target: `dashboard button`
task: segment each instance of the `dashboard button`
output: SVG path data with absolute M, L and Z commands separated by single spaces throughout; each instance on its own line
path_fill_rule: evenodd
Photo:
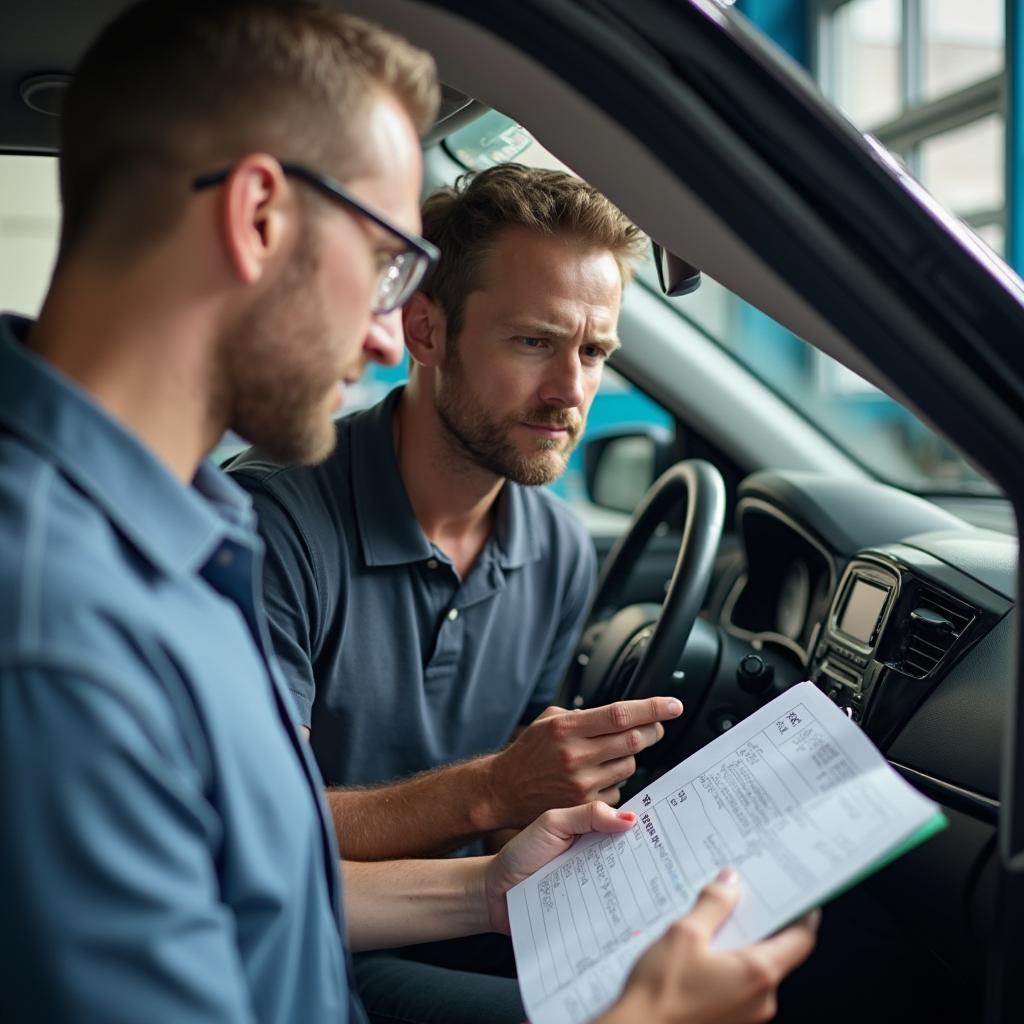
M 721 734 L 726 732 L 734 726 L 739 719 L 739 716 L 729 710 L 720 712 L 713 717 L 712 726 L 716 732 Z
M 740 662 L 737 668 L 737 679 L 741 687 L 749 692 L 756 694 L 765 692 L 772 684 L 775 669 L 770 665 L 758 654 L 747 654 Z

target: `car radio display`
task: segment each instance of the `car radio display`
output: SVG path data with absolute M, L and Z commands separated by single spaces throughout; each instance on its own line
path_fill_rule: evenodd
M 869 644 L 889 592 L 888 588 L 877 585 L 857 577 L 851 586 L 837 627 L 847 635 L 865 644 Z

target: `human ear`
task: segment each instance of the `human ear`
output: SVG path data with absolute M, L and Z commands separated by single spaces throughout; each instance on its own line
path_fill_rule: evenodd
M 257 283 L 283 251 L 289 232 L 296 229 L 298 214 L 297 204 L 277 160 L 266 154 L 248 154 L 237 162 L 224 183 L 220 213 L 222 236 L 229 262 L 237 277 L 245 284 Z
M 440 307 L 422 292 L 416 291 L 403 308 L 403 322 L 406 347 L 411 357 L 418 365 L 426 367 L 436 367 L 443 362 L 446 337 L 445 318 Z

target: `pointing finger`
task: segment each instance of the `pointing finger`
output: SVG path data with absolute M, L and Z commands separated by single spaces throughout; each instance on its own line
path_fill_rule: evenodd
M 656 722 L 674 719 L 683 712 L 683 704 L 677 698 L 653 697 L 643 700 L 621 701 L 602 707 L 584 710 L 572 716 L 556 718 L 553 724 L 567 735 L 590 737 L 622 732 L 640 726 L 646 726 Z

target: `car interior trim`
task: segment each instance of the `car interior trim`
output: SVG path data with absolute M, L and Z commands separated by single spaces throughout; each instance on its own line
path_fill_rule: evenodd
M 999 801 L 945 781 L 893 760 L 889 759 L 890 765 L 919 790 L 944 806 L 949 807 L 992 825 L 997 824 L 1000 807 Z
M 749 631 L 733 622 L 733 612 L 748 581 L 745 573 L 736 581 L 727 598 L 722 611 L 722 620 L 726 631 L 742 639 L 758 640 L 775 644 L 788 649 L 797 655 L 803 668 L 808 666 L 810 657 L 818 638 L 817 628 L 810 638 L 806 648 L 791 638 L 775 631 Z M 737 535 L 742 538 L 744 518 L 751 510 L 766 515 L 778 521 L 800 537 L 820 554 L 828 570 L 827 594 L 830 601 L 834 591 L 837 573 L 833 556 L 811 533 L 794 519 L 762 499 L 744 496 L 738 503 L 736 515 Z

